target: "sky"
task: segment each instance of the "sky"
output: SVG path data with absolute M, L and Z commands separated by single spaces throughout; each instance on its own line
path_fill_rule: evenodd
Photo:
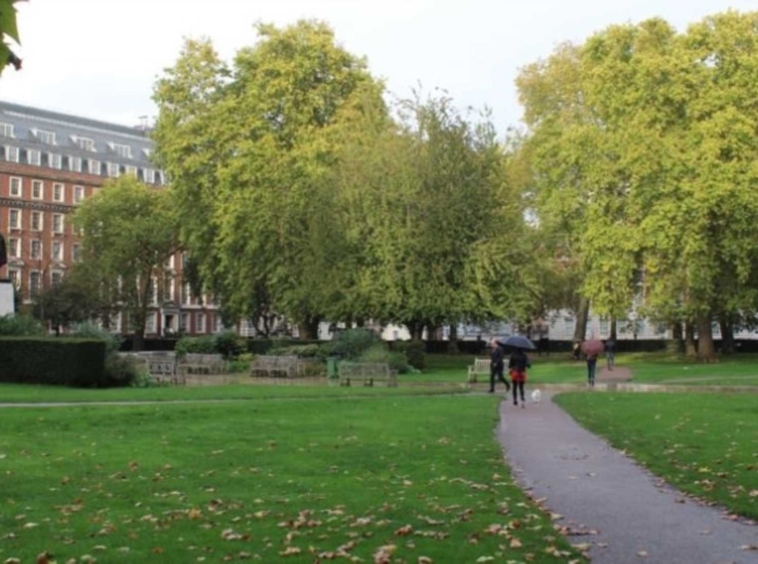
M 521 67 L 548 56 L 557 44 L 567 41 L 578 42 L 613 23 L 637 22 L 660 15 L 681 30 L 705 16 L 731 8 L 742 10 L 758 9 L 757 0 L 294 0 L 32 0 L 18 4 L 22 46 L 18 50 L 25 63 L 20 73 L 8 67 L 0 80 L 0 99 L 128 125 L 138 125 L 141 116 L 155 116 L 157 111 L 151 99 L 153 82 L 176 61 L 185 37 L 209 37 L 225 60 L 231 59 L 239 48 L 255 44 L 254 22 L 262 21 L 284 26 L 303 18 L 316 18 L 330 23 L 340 43 L 353 54 L 367 57 L 371 72 L 385 80 L 392 97 L 406 97 L 420 84 L 428 93 L 439 87 L 447 91 L 459 107 L 490 108 L 499 132 L 519 124 L 521 113 L 514 82 Z

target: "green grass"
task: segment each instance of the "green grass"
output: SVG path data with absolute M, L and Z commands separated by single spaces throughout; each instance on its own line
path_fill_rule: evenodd
M 691 385 L 758 385 L 758 355 L 752 354 L 742 354 L 720 358 L 718 362 L 710 363 L 700 363 L 694 360 L 661 353 L 637 353 L 618 356 L 619 364 L 629 367 L 633 373 L 633 381 L 639 383 L 657 383 Z
M 557 395 L 556 401 L 580 423 L 590 430 L 606 437 L 616 447 L 624 450 L 648 468 L 685 492 L 719 503 L 740 514 L 758 520 L 758 396 L 727 394 L 572 394 Z
M 416 562 L 424 555 L 436 562 L 474 562 L 485 556 L 501 562 L 583 562 L 554 531 L 548 518 L 515 486 L 492 432 L 497 416 L 495 399 L 483 396 L 443 397 L 374 397 L 363 400 L 273 400 L 215 405 L 161 405 L 134 407 L 81 407 L 61 409 L 6 409 L 0 419 L 0 469 L 4 478 L 0 496 L 0 561 L 13 557 L 29 563 L 41 552 L 50 551 L 59 563 L 88 554 L 108 563 L 217 562 L 250 558 L 262 562 L 313 563 L 322 552 L 344 551 L 369 563 L 380 546 L 396 545 L 395 562 Z M 560 558 L 550 555 L 556 548 L 568 552 Z

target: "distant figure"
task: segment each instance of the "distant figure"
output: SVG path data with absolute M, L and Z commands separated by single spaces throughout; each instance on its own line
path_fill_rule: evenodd
M 594 353 L 586 355 L 586 359 L 588 371 L 588 386 L 594 387 L 595 383 L 595 378 L 598 355 L 597 353 Z
M 572 354 L 572 358 L 575 360 L 579 360 L 581 355 L 581 344 L 579 341 L 575 341 L 573 345 Z
M 491 359 L 491 372 L 489 393 L 494 393 L 496 383 L 496 379 L 505 384 L 506 388 L 506 394 L 510 389 L 510 383 L 504 377 L 504 352 L 497 340 L 493 338 L 490 343 L 492 348 Z
M 616 343 L 611 337 L 604 342 L 605 350 L 607 362 L 607 367 L 609 371 L 612 371 L 615 364 L 615 349 Z
M 538 343 L 539 347 L 539 354 L 541 357 L 544 352 L 549 358 L 550 354 L 550 343 L 549 338 L 547 334 L 542 334 L 539 339 Z
M 513 382 L 513 397 L 514 405 L 518 406 L 518 397 L 520 394 L 521 402 L 521 407 L 525 409 L 525 395 L 524 388 L 527 375 L 527 368 L 531 367 L 528 357 L 524 351 L 520 349 L 516 349 L 509 359 L 509 373 Z

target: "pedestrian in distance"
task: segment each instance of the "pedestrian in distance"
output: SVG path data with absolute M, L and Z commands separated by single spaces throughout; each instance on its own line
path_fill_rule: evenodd
M 607 364 L 608 371 L 612 371 L 615 364 L 615 349 L 616 343 L 611 337 L 605 341 L 604 345 L 605 349 Z
M 527 375 L 527 368 L 531 367 L 529 359 L 525 352 L 518 347 L 510 357 L 509 362 L 509 374 L 513 383 L 513 401 L 515 406 L 518 406 L 518 398 L 520 395 L 521 403 L 521 407 L 525 409 L 525 393 L 524 388 Z
M 598 357 L 598 353 L 586 353 L 586 359 L 588 371 L 588 386 L 594 388 L 595 384 L 596 369 Z
M 489 393 L 494 393 L 497 380 L 506 385 L 506 394 L 510 389 L 510 384 L 504 376 L 504 351 L 503 349 L 496 339 L 492 339 L 490 343 L 492 348 L 491 357 L 491 365 L 490 386 Z

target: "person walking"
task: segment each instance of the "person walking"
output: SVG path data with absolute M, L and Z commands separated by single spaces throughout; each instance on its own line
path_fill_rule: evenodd
M 595 387 L 595 382 L 596 368 L 598 357 L 598 353 L 586 353 L 586 359 L 588 371 L 588 387 Z
M 531 367 L 528 357 L 522 349 L 516 349 L 514 353 L 510 356 L 509 363 L 509 374 L 513 383 L 513 401 L 515 406 L 518 406 L 518 396 L 520 395 L 522 408 L 525 408 L 525 393 L 524 388 L 527 375 L 527 368 Z
M 492 348 L 491 359 L 491 367 L 490 386 L 489 393 L 494 393 L 497 379 L 506 385 L 506 394 L 510 389 L 510 384 L 507 379 L 504 378 L 504 353 L 503 349 L 496 339 L 492 339 L 490 343 Z
M 612 371 L 615 364 L 615 349 L 616 343 L 611 337 L 605 341 L 604 346 L 606 355 L 607 365 L 608 370 Z

